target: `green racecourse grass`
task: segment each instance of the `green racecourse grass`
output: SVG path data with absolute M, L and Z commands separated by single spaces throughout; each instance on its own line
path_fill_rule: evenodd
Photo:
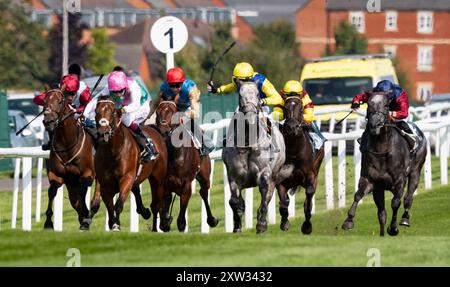
M 296 195 L 296 217 L 291 220 L 292 228 L 286 232 L 280 231 L 278 212 L 276 225 L 269 225 L 268 231 L 262 235 L 256 235 L 254 227 L 238 235 L 224 233 L 224 214 L 222 168 L 221 161 L 216 161 L 214 176 L 214 185 L 211 192 L 211 203 L 213 214 L 220 219 L 219 225 L 207 234 L 200 233 L 200 197 L 198 191 L 191 199 L 189 213 L 189 234 L 180 234 L 176 229 L 177 203 L 174 207 L 172 232 L 165 234 L 148 232 L 150 221 L 140 220 L 140 233 L 129 233 L 129 202 L 128 200 L 121 218 L 123 232 L 117 233 L 103 231 L 105 222 L 103 203 L 88 232 L 79 232 L 76 213 L 70 206 L 66 191 L 64 197 L 64 232 L 43 231 L 43 225 L 45 208 L 47 204 L 47 192 L 43 190 L 41 222 L 36 223 L 33 215 L 33 231 L 10 230 L 12 192 L 0 192 L 0 266 L 65 266 L 68 259 L 66 255 L 69 248 L 78 248 L 81 254 L 81 266 L 365 266 L 370 258 L 366 254 L 371 247 L 380 249 L 382 266 L 450 266 L 450 186 L 440 186 L 439 158 L 433 157 L 433 189 L 425 192 L 422 178 L 418 194 L 414 199 L 410 228 L 400 227 L 400 234 L 396 237 L 380 237 L 375 205 L 369 195 L 359 207 L 355 220 L 355 229 L 345 232 L 340 227 L 352 202 L 354 190 L 353 161 L 347 157 L 347 191 L 345 208 L 326 211 L 323 170 L 323 165 L 316 197 L 316 214 L 312 216 L 313 232 L 310 236 L 301 235 L 299 231 L 303 218 L 304 190 Z M 144 186 L 143 200 L 146 206 L 150 201 L 148 182 Z M 387 191 L 386 206 L 389 223 L 392 212 L 390 207 L 391 193 Z M 255 188 L 254 215 L 260 198 L 259 193 Z M 17 227 L 21 227 L 21 202 L 20 200 Z M 333 157 L 334 175 L 337 178 L 337 158 Z M 337 179 L 335 180 L 335 206 L 337 206 Z M 399 216 L 404 211 L 401 206 Z

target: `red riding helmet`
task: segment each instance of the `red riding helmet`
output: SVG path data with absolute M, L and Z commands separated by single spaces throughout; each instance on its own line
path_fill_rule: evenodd
M 77 75 L 73 74 L 70 74 L 63 76 L 62 80 L 61 78 L 60 87 L 62 87 L 64 83 L 66 86 L 65 91 L 70 92 L 74 92 L 78 91 L 80 85 L 79 82 Z
M 170 69 L 169 69 L 167 73 L 166 80 L 169 83 L 181 83 L 185 81 L 185 77 L 184 73 L 182 69 L 178 67 Z

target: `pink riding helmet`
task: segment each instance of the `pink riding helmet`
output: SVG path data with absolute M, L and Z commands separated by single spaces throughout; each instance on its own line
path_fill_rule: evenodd
M 118 91 L 128 87 L 128 83 L 127 78 L 125 73 L 121 71 L 114 71 L 112 72 L 111 72 L 108 78 L 108 87 L 109 91 Z

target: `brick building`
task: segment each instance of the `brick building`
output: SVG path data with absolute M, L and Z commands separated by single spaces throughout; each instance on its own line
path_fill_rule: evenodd
M 412 98 L 421 101 L 426 101 L 434 94 L 446 93 L 450 92 L 450 0 L 423 1 L 413 0 L 380 1 L 380 11 L 374 11 L 372 7 L 367 7 L 368 0 L 311 0 L 298 9 L 296 15 L 296 27 L 297 39 L 300 43 L 300 54 L 306 58 L 322 56 L 328 44 L 331 50 L 334 48 L 334 28 L 342 21 L 348 21 L 356 26 L 357 30 L 368 39 L 368 53 L 378 53 L 384 51 L 398 57 L 402 69 L 408 72 Z

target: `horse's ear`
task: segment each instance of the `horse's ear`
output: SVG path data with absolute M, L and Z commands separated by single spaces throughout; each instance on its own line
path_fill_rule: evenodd
M 61 92 L 64 92 L 67 86 L 65 82 L 60 88 Z
M 238 78 L 235 78 L 235 82 L 238 87 L 241 86 L 242 81 Z
M 179 94 L 175 96 L 173 102 L 174 100 L 175 104 L 179 104 L 178 103 L 180 96 L 180 94 Z
M 46 91 L 50 90 L 50 86 L 46 83 L 45 82 L 44 87 L 45 92 L 48 92 Z

